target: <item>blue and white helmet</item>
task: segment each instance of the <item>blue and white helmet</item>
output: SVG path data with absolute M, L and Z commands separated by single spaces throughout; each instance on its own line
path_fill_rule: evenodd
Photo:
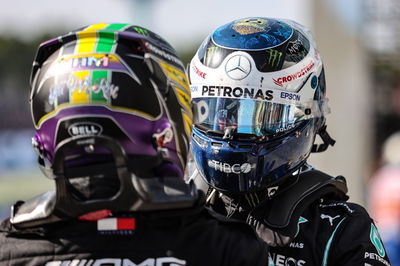
M 325 116 L 328 112 L 323 64 L 310 31 L 294 21 L 257 17 L 236 20 L 218 28 L 206 38 L 191 61 L 188 72 L 191 85 L 191 92 L 197 118 L 192 136 L 192 148 L 196 164 L 208 184 L 221 191 L 238 192 L 247 192 L 259 190 L 279 182 L 302 166 L 312 150 L 321 151 L 334 142 L 325 131 Z M 314 145 L 315 137 L 319 132 L 325 143 L 319 147 Z

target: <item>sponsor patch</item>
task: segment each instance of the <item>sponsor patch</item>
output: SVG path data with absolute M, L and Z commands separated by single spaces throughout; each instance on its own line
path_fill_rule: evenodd
M 209 167 L 221 172 L 228 173 L 239 174 L 244 173 L 248 173 L 251 171 L 252 167 L 250 163 L 239 164 L 235 164 L 231 165 L 227 163 L 220 162 L 215 160 L 208 160 L 208 165 Z
M 165 147 L 166 144 L 172 141 L 173 137 L 173 132 L 171 128 L 172 127 L 167 127 L 164 129 L 159 133 L 154 133 L 153 136 L 156 140 L 156 143 L 158 147 Z
M 205 85 L 197 84 L 195 85 L 191 85 L 190 87 L 192 99 L 201 98 L 219 98 L 246 99 L 250 99 L 262 101 L 265 101 L 283 104 L 294 104 L 310 102 L 310 99 L 305 99 L 308 97 L 302 97 L 301 93 L 289 92 L 280 90 L 263 88 L 251 87 L 237 87 L 214 85 Z
M 369 252 L 365 252 L 364 258 L 367 259 L 379 261 L 381 263 L 385 265 L 390 266 L 390 263 L 379 255 L 375 253 Z M 367 263 L 364 265 L 372 265 Z M 372 264 L 375 265 L 377 264 Z
M 281 60 L 283 53 L 277 50 L 273 49 L 269 49 L 268 51 L 267 49 L 268 60 L 268 64 L 272 67 L 277 67 L 281 61 Z
M 192 67 L 193 71 L 199 76 L 204 79 L 206 78 L 207 73 L 203 72 L 200 70 L 193 64 Z
M 175 56 L 167 52 L 166 51 L 159 48 L 149 42 L 145 42 L 144 45 L 145 45 L 147 49 L 160 56 L 164 58 L 177 64 L 177 65 L 181 65 L 182 64 L 180 60 Z
M 339 207 L 340 207 L 344 209 L 349 213 L 354 213 L 355 211 L 354 209 L 350 208 L 351 207 L 347 204 L 343 202 L 335 202 L 337 203 L 321 204 L 320 205 L 321 208 Z
M 48 101 L 50 105 L 56 105 L 63 103 L 63 98 L 69 97 L 71 103 L 79 103 L 91 101 L 108 102 L 112 99 L 116 99 L 118 96 L 119 87 L 108 80 L 109 71 L 104 71 L 91 73 L 89 70 L 85 70 L 83 71 L 74 71 L 70 74 L 66 76 L 62 76 L 58 77 L 56 82 L 50 87 L 49 92 Z
M 72 136 L 83 136 L 81 135 L 90 136 L 101 135 L 101 134 L 103 130 L 102 126 L 96 123 L 92 122 L 77 122 L 79 123 L 74 123 L 68 127 L 68 133 Z
M 272 187 L 268 187 L 267 190 L 267 194 L 270 199 L 273 195 L 275 195 L 279 188 L 279 186 L 276 186 Z
M 340 218 L 340 215 L 337 215 L 333 217 L 329 215 L 323 214 L 321 214 L 320 217 L 322 219 L 328 219 L 331 226 L 333 226 L 333 222 L 336 218 Z
M 384 257 L 386 253 L 383 245 L 378 231 L 376 227 L 373 223 L 371 223 L 370 238 L 370 239 L 372 243 L 375 247 L 379 255 L 379 256 Z
M 289 247 L 293 248 L 302 249 L 304 248 L 304 243 L 296 242 L 291 242 L 289 245 Z
M 318 80 L 317 76 L 313 76 L 311 80 L 311 86 L 314 90 L 318 85 Z
M 290 55 L 295 55 L 302 51 L 304 48 L 304 46 L 301 40 L 297 39 L 297 40 L 289 42 L 287 48 L 287 53 Z
M 104 218 L 106 219 L 101 219 L 97 221 L 97 230 L 100 232 L 113 232 L 120 231 L 131 232 L 135 230 L 136 228 L 136 222 L 135 218 Z
M 55 61 L 55 65 L 46 73 L 46 77 L 57 75 L 70 72 L 71 69 L 76 71 L 80 70 L 95 69 L 117 69 L 121 70 L 128 71 L 121 61 L 116 55 L 110 54 L 96 53 L 91 54 L 86 54 L 70 55 L 61 57 Z
M 251 71 L 251 65 L 250 61 L 246 56 L 242 55 L 233 55 L 227 62 L 225 66 L 225 70 L 227 75 L 232 79 L 236 80 L 240 80 L 243 79 L 249 75 Z
M 301 266 L 306 265 L 306 261 L 301 259 L 297 259 L 292 257 L 288 257 L 283 255 L 274 253 L 270 253 L 270 255 L 272 259 L 274 264 L 272 265 L 292 265 Z
M 311 71 L 315 64 L 314 61 L 311 61 L 311 62 L 299 71 L 295 73 L 275 79 L 273 77 L 273 82 L 277 85 L 281 87 L 283 87 L 284 83 L 287 83 L 298 79 L 304 76 L 309 72 Z
M 274 98 L 272 90 L 264 89 L 249 88 L 235 87 L 234 88 L 227 86 L 202 86 L 201 96 L 206 97 L 223 97 L 236 98 L 255 99 L 271 101 Z

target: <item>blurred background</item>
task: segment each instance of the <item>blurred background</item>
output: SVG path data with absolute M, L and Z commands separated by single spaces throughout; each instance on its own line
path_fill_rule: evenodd
M 252 16 L 261 16 L 293 19 L 311 28 L 314 34 L 325 65 L 328 93 L 332 113 L 328 117 L 328 130 L 337 143 L 325 153 L 311 155 L 311 161 L 314 166 L 332 175 L 343 175 L 348 179 L 350 200 L 368 206 L 367 184 L 370 178 L 381 165 L 381 145 L 390 134 L 400 129 L 400 2 L 395 0 L 295 0 L 265 1 L 212 0 L 190 1 L 168 0 L 71 0 L 62 2 L 47 0 L 25 1 L 2 1 L 0 15 L 0 218 L 8 217 L 10 205 L 17 200 L 23 200 L 52 188 L 54 184 L 42 175 L 37 166 L 35 154 L 31 146 L 33 131 L 28 101 L 30 68 L 38 45 L 41 41 L 67 32 L 85 25 L 101 22 L 125 22 L 144 26 L 161 35 L 175 47 L 185 63 L 189 61 L 206 35 L 219 26 L 237 18 Z

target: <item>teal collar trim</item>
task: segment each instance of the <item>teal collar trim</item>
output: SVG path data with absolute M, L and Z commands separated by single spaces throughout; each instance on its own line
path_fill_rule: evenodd
M 337 230 L 341 224 L 346 218 L 345 216 L 337 225 L 333 232 L 332 233 L 327 243 L 325 248 L 324 253 L 322 264 L 322 266 L 326 266 L 327 264 L 329 252 L 335 234 Z

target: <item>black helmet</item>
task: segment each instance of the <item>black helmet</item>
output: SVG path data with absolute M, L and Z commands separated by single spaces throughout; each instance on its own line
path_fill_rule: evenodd
M 169 181 L 156 186 L 154 177 L 177 179 L 182 181 L 187 158 L 192 119 L 189 87 L 182 63 L 175 51 L 166 41 L 156 34 L 142 27 L 126 24 L 112 24 L 102 23 L 88 26 L 40 44 L 33 66 L 31 81 L 32 87 L 30 97 L 32 116 L 36 130 L 33 140 L 34 148 L 39 152 L 39 162 L 47 175 L 56 180 L 57 190 L 57 203 L 55 209 L 63 215 L 74 216 L 99 209 L 122 210 L 126 211 L 134 208 L 138 198 L 144 201 L 159 200 L 168 193 L 164 192 L 155 198 L 150 195 L 155 188 L 167 185 Z

